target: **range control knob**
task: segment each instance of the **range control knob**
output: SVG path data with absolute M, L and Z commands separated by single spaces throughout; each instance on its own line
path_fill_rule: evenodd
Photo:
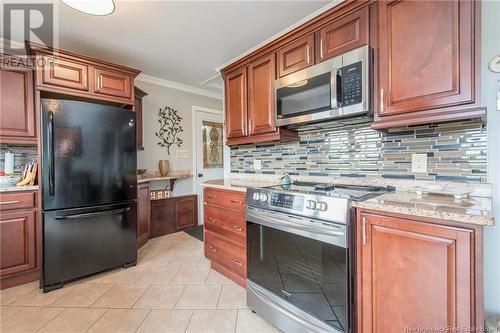
M 316 202 L 313 200 L 308 200 L 306 203 L 306 208 L 311 210 L 315 210 L 316 208 Z
M 258 201 L 260 200 L 260 194 L 257 192 L 256 191 L 253 195 L 253 200 Z
M 264 202 L 267 202 L 268 200 L 268 194 L 264 193 L 261 193 L 260 196 L 260 200 Z
M 317 209 L 317 210 L 322 211 L 326 211 L 328 207 L 327 203 L 325 202 L 318 202 Z

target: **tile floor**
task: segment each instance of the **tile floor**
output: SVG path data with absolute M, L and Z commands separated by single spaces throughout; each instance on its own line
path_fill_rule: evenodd
M 210 268 L 209 261 L 203 256 L 203 243 L 185 233 L 181 232 L 150 240 L 139 252 L 138 266 L 126 269 L 121 269 L 86 278 L 67 285 L 62 289 L 44 294 L 38 287 L 38 283 L 30 283 L 0 291 L 1 310 L 0 315 L 0 332 L 89 332 L 102 333 L 113 332 L 224 333 L 275 333 L 280 332 L 253 313 L 246 306 L 246 290 Z

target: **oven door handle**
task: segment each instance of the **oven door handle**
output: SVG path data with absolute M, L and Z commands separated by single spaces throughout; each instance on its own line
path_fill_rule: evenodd
M 333 331 L 328 331 L 298 316 L 284 308 L 269 298 L 264 295 L 259 289 L 254 287 L 252 282 L 250 280 L 247 286 L 253 293 L 253 294 L 270 307 L 279 312 L 283 315 L 289 318 L 303 327 L 308 331 L 320 333 L 330 333 Z
M 247 210 L 247 219 L 251 222 L 259 224 L 265 225 L 286 231 L 292 229 L 294 229 L 311 233 L 323 235 L 331 237 L 341 237 L 345 236 L 345 232 L 339 231 L 329 230 L 325 227 L 326 228 L 315 227 L 304 225 L 304 223 L 299 221 L 299 218 L 295 218 L 291 216 L 287 215 L 285 219 L 279 219 L 275 217 L 270 214 L 263 214 L 253 210 Z M 297 222 L 290 221 L 292 220 L 297 220 Z

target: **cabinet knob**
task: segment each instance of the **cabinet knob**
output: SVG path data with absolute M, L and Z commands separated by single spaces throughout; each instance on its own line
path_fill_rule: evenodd
M 238 265 L 241 266 L 243 265 L 241 261 L 237 259 L 233 259 L 233 262 Z
M 198 173 L 198 177 L 200 178 L 204 176 L 203 175 L 202 173 Z

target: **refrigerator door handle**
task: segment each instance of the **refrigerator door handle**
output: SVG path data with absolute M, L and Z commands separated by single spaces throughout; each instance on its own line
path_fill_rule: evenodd
M 54 197 L 55 193 L 55 184 L 54 186 L 55 178 L 55 167 L 54 144 L 54 114 L 50 111 L 48 114 L 48 126 L 47 130 L 48 136 L 48 145 L 49 167 L 49 195 Z
M 128 206 L 127 208 L 111 210 L 99 212 L 88 213 L 69 215 L 65 215 L 55 216 L 54 218 L 57 220 L 66 220 L 77 219 L 88 218 L 106 215 L 116 214 L 128 212 L 130 209 Z

